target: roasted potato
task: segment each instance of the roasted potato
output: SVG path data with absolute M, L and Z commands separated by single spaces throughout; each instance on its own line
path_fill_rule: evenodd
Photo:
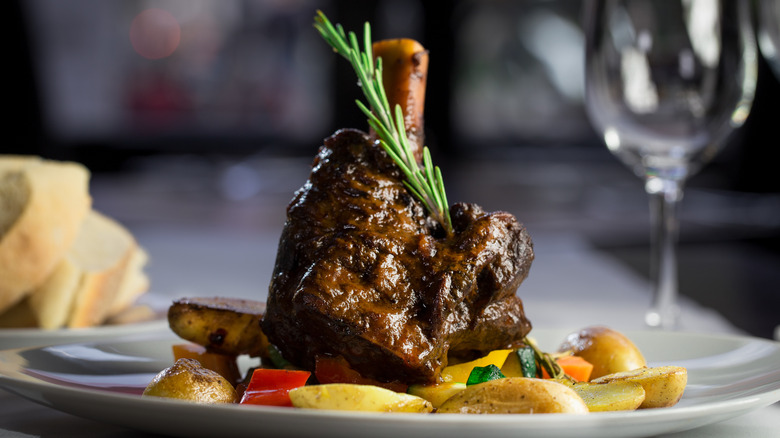
M 317 409 L 345 410 L 352 411 L 425 413 L 433 411 L 433 405 L 425 399 L 410 394 L 400 393 L 376 386 L 370 385 L 334 383 L 327 384 L 304 386 L 293 389 L 288 393 L 294 407 Z
M 639 408 L 656 408 L 674 406 L 681 398 L 687 384 L 687 369 L 677 366 L 663 366 L 652 368 L 645 368 L 606 375 L 590 381 L 595 384 L 621 382 L 634 382 L 640 384 L 645 391 L 645 398 Z
M 639 408 L 644 401 L 645 397 L 645 391 L 640 383 L 628 381 L 613 381 L 602 383 L 580 382 L 571 384 L 571 388 L 582 398 L 590 412 L 618 411 L 635 410 Z
M 590 378 L 594 379 L 609 374 L 642 368 L 646 366 L 645 358 L 633 342 L 620 332 L 606 327 L 598 326 L 592 326 L 568 335 L 559 348 L 559 352 L 570 351 L 575 355 L 581 357 L 593 365 L 593 369 Z
M 436 412 L 439 413 L 507 414 L 512 413 L 526 414 L 537 413 L 567 413 L 582 414 L 590 412 L 580 396 L 570 387 L 555 381 L 532 378 L 510 377 L 490 381 L 470 386 L 445 401 Z
M 260 327 L 265 310 L 265 303 L 250 300 L 226 298 L 198 298 L 185 298 L 177 300 L 169 307 L 168 316 L 169 325 L 173 332 L 182 338 L 220 353 L 234 355 L 267 356 L 270 343 Z
M 443 382 L 445 383 L 424 385 L 418 384 L 409 386 L 407 393 L 420 397 L 429 401 L 436 408 L 440 407 L 446 400 L 467 388 L 466 384 L 461 382 Z
M 176 361 L 174 365 L 156 375 L 143 392 L 143 396 L 151 396 L 171 398 L 201 403 L 233 403 L 237 401 L 237 394 L 233 386 L 221 375 L 200 365 L 198 360 L 183 358 Z

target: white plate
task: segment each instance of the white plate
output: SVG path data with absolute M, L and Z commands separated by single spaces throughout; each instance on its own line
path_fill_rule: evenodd
M 557 414 L 538 415 L 384 414 L 307 410 L 235 405 L 200 405 L 164 399 L 142 398 L 137 395 L 155 374 L 172 363 L 170 345 L 180 341 L 172 335 L 139 337 L 0 352 L 0 387 L 41 404 L 76 415 L 148 432 L 187 437 L 204 436 L 283 436 L 354 437 L 445 436 L 449 438 L 478 436 L 482 438 L 516 436 L 551 437 L 641 437 L 686 430 L 728 419 L 780 400 L 780 343 L 754 338 L 659 332 L 629 332 L 630 336 L 644 352 L 651 365 L 677 364 L 688 368 L 689 382 L 684 397 L 676 407 L 662 409 L 581 415 Z M 534 330 L 533 335 L 544 349 L 554 349 L 565 335 L 564 331 Z
M 155 320 L 124 324 L 99 326 L 86 328 L 69 329 L 65 328 L 61 329 L 47 330 L 35 328 L 0 328 L 0 350 L 25 347 L 44 346 L 58 344 L 95 341 L 101 339 L 109 339 L 127 335 L 164 332 L 169 330 L 167 319 L 155 319 Z
M 154 314 L 154 319 L 147 320 L 130 323 L 97 326 L 93 327 L 72 329 L 66 328 L 57 329 L 23 328 L 0 328 L 0 350 L 25 347 L 35 347 L 67 343 L 86 342 L 114 338 L 121 336 L 139 334 L 168 332 L 167 311 L 171 299 L 166 296 L 151 293 L 147 293 L 140 298 L 138 303 L 149 307 Z

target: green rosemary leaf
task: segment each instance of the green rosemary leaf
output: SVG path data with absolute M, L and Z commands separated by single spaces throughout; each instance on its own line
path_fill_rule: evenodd
M 444 187 L 443 180 L 440 168 L 438 166 L 435 168 L 436 174 L 437 185 L 438 189 L 437 192 L 441 194 L 442 199 L 441 204 L 441 208 L 445 213 L 445 218 L 447 222 L 447 228 L 452 230 L 452 225 L 451 218 L 449 210 L 449 204 Z
M 367 21 L 364 25 L 364 42 L 366 62 L 366 69 L 369 71 L 375 71 L 373 63 L 373 53 L 371 37 L 371 32 L 370 25 Z M 381 75 L 378 76 L 381 78 Z
M 436 186 L 434 179 L 434 174 L 432 161 L 429 149 L 424 147 L 423 152 L 423 164 L 425 171 L 425 177 L 427 178 L 428 184 L 432 187 Z M 436 192 L 436 189 L 432 193 L 435 199 L 439 200 L 440 198 Z M 441 203 L 436 202 L 437 206 Z
M 357 75 L 358 81 L 368 105 L 356 100 L 359 109 L 367 116 L 369 125 L 376 133 L 384 149 L 406 177 L 404 184 L 413 195 L 422 202 L 431 215 L 441 224 L 447 234 L 453 233 L 448 204 L 440 169 L 432 164 L 430 153 L 427 147 L 423 147 L 423 161 L 422 166 L 417 162 L 408 138 L 401 106 L 397 105 L 391 110 L 382 80 L 382 58 L 374 58 L 370 23 L 364 23 L 363 50 L 361 51 L 357 37 L 354 32 L 346 33 L 340 23 L 334 26 L 321 10 L 316 12 L 314 27 L 335 52 L 349 61 Z
M 410 145 L 405 129 L 404 115 L 400 105 L 396 105 L 395 110 L 395 119 L 396 127 L 395 134 L 399 141 L 401 149 L 405 155 L 406 163 L 415 163 L 415 167 L 419 169 L 414 153 Z
M 423 202 L 424 206 L 430 210 L 432 209 L 432 208 L 424 197 L 420 194 L 418 190 L 413 187 L 408 181 L 404 181 L 404 185 L 408 188 L 407 189 L 411 191 L 414 196 L 415 196 Z

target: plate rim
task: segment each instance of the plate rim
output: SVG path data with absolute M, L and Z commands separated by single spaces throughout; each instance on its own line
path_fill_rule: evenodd
M 45 396 L 53 392 L 65 397 L 94 398 L 112 404 L 127 404 L 131 407 L 147 410 L 163 406 L 175 411 L 185 409 L 194 413 L 207 412 L 218 412 L 222 415 L 241 418 L 254 415 L 259 419 L 269 416 L 329 422 L 336 421 L 366 421 L 387 426 L 399 419 L 410 428 L 418 426 L 431 427 L 456 424 L 468 428 L 485 425 L 486 416 L 463 414 L 429 415 L 411 414 L 364 413 L 333 411 L 303 410 L 257 406 L 228 405 L 224 406 L 200 405 L 177 400 L 155 399 L 97 389 L 80 388 L 45 381 L 19 372 L 10 372 L 5 368 L 7 358 L 28 351 L 48 347 L 23 347 L 0 351 L 0 388 L 48 407 L 75 415 L 96 420 L 102 420 L 95 416 L 84 415 L 81 409 L 64 409 L 55 402 L 47 401 Z M 757 394 L 716 401 L 704 401 L 698 404 L 661 409 L 624 412 L 591 413 L 583 416 L 561 414 L 520 416 L 515 414 L 489 415 L 489 422 L 500 429 L 508 427 L 541 430 L 555 423 L 562 436 L 574 429 L 602 425 L 627 427 L 640 423 L 655 423 L 657 419 L 664 419 L 669 428 L 657 427 L 652 433 L 665 433 L 688 430 L 704 425 L 726 420 L 772 404 L 780 400 L 780 387 Z M 776 352 L 780 352 L 780 342 L 762 338 L 729 334 L 707 334 L 688 332 L 624 331 L 630 337 L 640 333 L 653 337 L 652 333 L 733 342 L 757 342 L 769 344 Z M 114 339 L 100 339 L 61 345 L 114 345 L 120 343 L 133 343 L 151 340 L 162 342 L 175 342 L 180 339 L 171 332 L 131 336 Z M 111 423 L 128 428 L 152 432 L 159 431 L 128 423 L 112 421 Z M 557 334 L 566 331 L 557 329 L 538 330 Z M 718 415 L 717 421 L 707 421 L 707 416 Z M 683 421 L 688 421 L 687 427 L 675 424 Z M 566 415 L 567 422 L 561 422 L 562 415 Z

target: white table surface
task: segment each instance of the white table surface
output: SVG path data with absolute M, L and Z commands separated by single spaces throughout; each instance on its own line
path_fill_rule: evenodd
M 517 291 L 524 301 L 527 313 L 536 327 L 573 329 L 597 323 L 623 330 L 643 329 L 643 313 L 649 301 L 646 282 L 615 261 L 594 251 L 575 235 L 556 235 L 534 235 L 536 258 L 528 280 Z M 175 297 L 220 295 L 264 299 L 275 255 L 278 232 L 227 231 L 195 227 L 148 227 L 133 229 L 138 239 L 152 256 L 148 271 L 154 282 L 149 298 L 166 302 Z M 73 416 L 50 409 L 0 390 L 0 437 L 50 437 L 55 436 L 108 437 L 149 436 L 138 432 Z M 780 429 L 780 404 L 776 403 L 743 416 L 690 431 L 664 436 L 684 438 L 702 437 L 713 438 L 749 437 L 764 438 L 777 437 Z M 718 314 L 688 301 L 682 301 L 682 331 L 742 334 Z

